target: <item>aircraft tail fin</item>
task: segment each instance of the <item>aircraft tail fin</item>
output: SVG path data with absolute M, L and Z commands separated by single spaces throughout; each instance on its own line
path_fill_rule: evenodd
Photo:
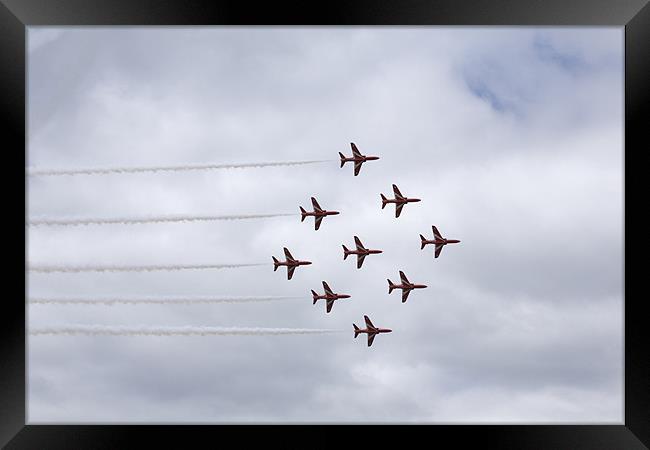
M 344 261 L 347 258 L 350 253 L 350 252 L 345 245 L 342 245 L 344 253 Z
M 395 289 L 395 285 L 392 283 L 390 279 L 388 279 L 389 288 L 388 292 L 389 294 L 392 293 L 392 290 Z
M 301 206 L 300 205 L 301 217 L 301 222 L 303 222 L 305 220 L 307 213 L 305 209 Z
M 421 234 L 420 233 L 421 243 L 421 250 L 424 249 L 424 248 L 426 244 L 426 238 Z
M 360 331 L 359 327 L 355 326 L 357 325 L 353 323 L 354 331 L 354 336 L 356 339 Z
M 272 259 L 273 257 L 274 267 L 274 271 L 276 271 L 277 270 L 279 266 L 279 262 L 277 258 L 273 256 Z
M 315 298 L 319 295 L 313 290 L 311 290 L 311 291 L 313 298 L 313 304 L 316 304 L 317 300 L 317 298 Z
M 387 199 L 388 200 L 383 194 L 379 194 L 381 195 L 382 203 L 382 209 L 384 209 L 387 203 Z
M 344 153 L 339 152 L 340 158 L 340 167 L 342 168 L 346 162 L 345 157 L 343 154 Z

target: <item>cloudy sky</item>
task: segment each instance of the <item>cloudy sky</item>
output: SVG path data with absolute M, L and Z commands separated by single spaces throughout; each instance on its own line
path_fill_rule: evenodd
M 270 336 L 28 336 L 28 419 L 29 423 L 224 422 L 591 423 L 621 423 L 623 418 L 623 187 L 623 28 L 306 27 L 302 28 L 28 28 L 28 163 L 30 170 L 320 160 L 328 162 L 299 166 L 200 171 L 40 177 L 28 176 L 28 219 L 99 218 L 177 215 L 295 214 L 273 218 L 233 221 L 63 227 L 27 226 L 29 265 L 139 265 L 265 263 L 261 266 L 216 270 L 55 273 L 27 272 L 29 298 L 298 296 L 282 301 L 199 305 L 29 305 L 28 330 L 72 325 L 260 327 L 344 330 L 333 334 Z M 281 256 L 283 246 L 314 265 L 299 268 L 291 281 L 272 269 L 271 255 Z M 326 218 L 317 233 L 312 219 L 301 224 L 297 206 L 308 207 L 311 196 L 342 215 Z M 399 269 L 429 288 L 412 293 L 405 304 L 387 290 L 387 277 L 397 282 Z M 392 183 L 423 202 L 407 205 L 398 220 L 391 206 L 382 211 L 379 193 L 390 194 Z M 339 169 L 337 152 L 350 153 L 349 142 L 382 159 L 365 164 L 356 178 L 349 164 Z M 379 336 L 369 349 L 363 336 L 353 339 L 352 322 L 362 325 L 364 313 L 394 333 Z M 326 315 L 323 304 L 312 305 L 310 289 L 320 290 L 323 279 L 337 292 L 351 294 Z M 353 235 L 384 254 L 368 256 L 361 271 L 350 258 L 343 262 L 341 245 L 353 246 Z M 434 223 L 446 237 L 461 239 L 434 260 L 431 246 L 420 251 L 419 234 L 430 237 Z

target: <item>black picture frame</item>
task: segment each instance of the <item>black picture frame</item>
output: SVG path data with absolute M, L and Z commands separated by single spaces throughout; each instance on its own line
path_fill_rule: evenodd
M 20 303 L 20 291 L 25 295 L 26 280 L 20 276 L 8 277 L 17 293 L 4 299 L 0 346 L 0 443 L 8 448 L 128 448 L 136 446 L 135 439 L 146 439 L 148 446 L 161 445 L 187 448 L 199 440 L 215 446 L 218 442 L 234 442 L 238 447 L 257 439 L 265 444 L 281 443 L 283 448 L 374 444 L 385 446 L 384 437 L 408 438 L 404 445 L 438 445 L 442 442 L 453 442 L 453 446 L 517 449 L 642 449 L 650 445 L 650 359 L 645 345 L 648 336 L 643 309 L 644 296 L 634 295 L 646 264 L 633 262 L 634 256 L 647 255 L 648 243 L 640 229 L 646 224 L 634 216 L 647 210 L 642 173 L 650 161 L 642 156 L 649 147 L 643 117 L 649 117 L 650 101 L 647 84 L 650 76 L 650 7 L 647 0 L 573 0 L 489 0 L 471 1 L 379 0 L 331 1 L 314 4 L 296 1 L 255 3 L 220 0 L 167 1 L 157 0 L 0 0 L 0 105 L 3 121 L 4 157 L 10 156 L 10 170 L 4 170 L 5 200 L 11 200 L 15 212 L 6 218 L 5 249 L 13 259 L 26 259 L 26 235 L 24 225 L 9 219 L 26 213 L 26 196 L 12 195 L 24 174 L 26 150 L 26 27 L 40 25 L 378 25 L 454 25 L 619 26 L 625 28 L 625 180 L 624 225 L 625 235 L 635 238 L 633 246 L 624 244 L 625 390 L 624 422 L 619 425 L 463 425 L 383 426 L 363 425 L 364 430 L 320 425 L 283 426 L 261 425 L 210 426 L 176 425 L 26 425 L 25 303 Z M 347 440 L 334 431 L 352 431 Z M 14 235 L 25 237 L 22 249 Z M 305 431 L 319 437 L 303 439 Z M 417 429 L 419 435 L 417 440 L 411 435 Z M 637 192 L 641 193 L 637 202 L 633 198 Z

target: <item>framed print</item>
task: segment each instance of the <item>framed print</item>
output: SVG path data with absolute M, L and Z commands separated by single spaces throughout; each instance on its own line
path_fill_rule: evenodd
M 8 195 L 25 216 L 23 226 L 8 228 L 7 241 L 15 244 L 14 229 L 25 241 L 6 248 L 25 259 L 25 275 L 8 278 L 25 297 L 8 296 L 3 330 L 2 443 L 9 448 L 121 448 L 140 438 L 176 446 L 198 441 L 281 442 L 302 447 L 317 434 L 319 445 L 341 445 L 335 432 L 361 430 L 360 438 L 381 444 L 383 433 L 407 437 L 416 429 L 424 439 L 498 448 L 648 448 L 648 366 L 642 296 L 634 290 L 644 266 L 629 257 L 645 253 L 646 243 L 634 215 L 646 205 L 641 181 L 648 97 L 650 8 L 645 1 L 576 3 L 407 1 L 329 4 L 310 10 L 284 5 L 246 5 L 234 2 L 2 1 L 2 103 L 6 123 L 7 185 L 24 182 L 24 197 Z

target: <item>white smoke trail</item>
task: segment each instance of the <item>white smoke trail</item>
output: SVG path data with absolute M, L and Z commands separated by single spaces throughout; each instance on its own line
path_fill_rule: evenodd
M 35 265 L 26 267 L 27 271 L 44 273 L 63 272 L 69 273 L 86 272 L 132 272 L 155 271 L 171 271 L 201 269 L 217 269 L 262 266 L 268 264 L 259 263 L 254 264 L 231 264 L 201 265 L 161 265 L 139 266 L 41 266 Z
M 207 221 L 230 220 L 238 220 L 268 218 L 287 216 L 293 216 L 298 214 L 280 213 L 282 214 L 261 214 L 239 215 L 209 216 L 184 216 L 180 215 L 172 216 L 160 216 L 133 218 L 90 218 L 68 219 L 59 219 L 39 218 L 28 222 L 28 226 L 68 226 L 91 225 L 118 224 L 140 224 L 153 223 L 176 222 Z
M 171 298 L 33 298 L 29 299 L 29 304 L 78 305 L 89 305 L 93 306 L 100 305 L 105 305 L 112 306 L 116 304 L 126 304 L 130 305 L 145 304 L 155 304 L 159 305 L 174 304 L 190 305 L 197 304 L 241 303 L 269 302 L 304 298 L 296 296 L 278 296 L 276 297 L 221 297 L 223 298 L 207 297 Z
M 305 161 L 269 162 L 232 164 L 206 164 L 171 166 L 149 167 L 124 167 L 102 168 L 68 169 L 38 169 L 30 168 L 26 169 L 27 176 L 47 176 L 98 175 L 118 173 L 137 173 L 150 172 L 173 171 L 208 170 L 246 168 L 260 168 L 265 167 L 288 166 L 305 165 L 333 161 L 331 160 L 309 160 Z
M 289 328 L 254 328 L 190 326 L 176 327 L 137 327 L 115 326 L 84 325 L 39 328 L 28 331 L 30 335 L 86 335 L 90 336 L 97 335 L 122 336 L 232 336 L 236 335 L 243 336 L 297 335 L 338 333 L 346 331 L 338 329 L 311 329 Z

